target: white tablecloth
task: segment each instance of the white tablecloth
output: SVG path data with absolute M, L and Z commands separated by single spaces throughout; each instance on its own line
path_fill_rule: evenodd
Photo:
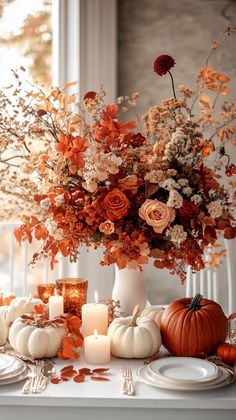
M 0 420 L 7 420 L 68 420 L 80 419 L 95 420 L 105 419 L 114 420 L 123 419 L 134 420 L 156 419 L 167 420 L 181 420 L 187 416 L 188 420 L 200 419 L 205 420 L 236 420 L 236 385 L 230 385 L 224 388 L 201 392 L 185 392 L 169 391 L 156 388 L 138 382 L 135 372 L 143 364 L 143 360 L 132 360 L 126 361 L 114 358 L 108 365 L 110 372 L 108 376 L 112 381 L 106 382 L 91 381 L 87 376 L 85 383 L 76 383 L 72 380 L 55 385 L 50 383 L 42 394 L 21 395 L 21 388 L 23 383 L 5 386 L 0 386 Z M 128 362 L 132 368 L 136 393 L 132 396 L 122 395 L 121 390 L 121 384 L 120 369 L 123 362 Z M 93 368 L 97 366 L 89 365 L 82 360 L 75 363 L 76 368 L 87 367 Z M 69 362 L 56 361 L 58 370 Z

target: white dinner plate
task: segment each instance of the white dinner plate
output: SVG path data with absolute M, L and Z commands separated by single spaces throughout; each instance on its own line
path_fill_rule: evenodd
M 14 358 L 14 363 L 1 372 L 0 373 L 0 380 L 12 375 L 20 374 L 24 367 L 25 367 L 25 363 L 19 359 Z
M 5 385 L 12 384 L 25 380 L 28 375 L 30 371 L 30 370 L 28 367 L 24 370 L 25 371 L 15 377 L 6 379 L 2 381 L 0 381 L 0 386 Z
M 9 378 L 13 378 L 21 374 L 26 370 L 27 366 L 23 361 L 22 364 L 18 367 L 16 369 L 12 370 L 9 372 L 5 374 L 5 373 L 0 375 L 0 382 L 5 380 Z
M 223 387 L 232 383 L 234 379 L 232 372 L 226 369 L 219 367 L 221 374 L 218 379 L 209 383 L 200 383 L 188 385 L 184 384 L 179 384 L 169 383 L 161 381 L 156 380 L 149 376 L 148 365 L 143 365 L 145 366 L 140 367 L 137 373 L 137 376 L 140 381 L 148 385 L 168 390 L 177 391 L 203 391 L 215 389 Z
M 209 382 L 217 378 L 219 374 L 219 370 L 217 366 L 210 362 L 206 360 L 196 358 L 186 357 L 168 357 L 150 363 L 148 366 L 149 371 L 158 379 L 164 382 L 170 383 L 193 384 L 205 382 Z
M 13 357 L 9 355 L 4 353 L 0 353 L 0 373 L 1 373 L 6 369 L 13 365 L 16 359 Z

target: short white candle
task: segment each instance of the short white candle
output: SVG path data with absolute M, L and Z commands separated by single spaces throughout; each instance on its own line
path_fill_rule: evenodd
M 49 319 L 51 320 L 63 314 L 64 312 L 64 302 L 63 297 L 58 295 L 54 295 L 49 297 L 48 305 L 49 309 Z
M 110 360 L 110 338 L 107 336 L 101 335 L 97 335 L 96 331 L 95 329 L 95 333 L 92 335 L 85 337 L 84 342 L 84 356 L 87 363 L 99 365 L 108 363 Z
M 107 334 L 108 324 L 108 305 L 98 303 L 98 296 L 96 291 L 95 293 L 95 302 L 93 303 L 86 304 L 82 306 L 82 331 L 84 337 L 92 335 L 96 329 L 98 334 L 105 335 Z

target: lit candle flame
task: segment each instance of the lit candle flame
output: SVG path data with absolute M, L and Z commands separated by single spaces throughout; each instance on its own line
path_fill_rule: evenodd
M 96 290 L 94 293 L 94 299 L 96 305 L 98 302 L 98 293 Z

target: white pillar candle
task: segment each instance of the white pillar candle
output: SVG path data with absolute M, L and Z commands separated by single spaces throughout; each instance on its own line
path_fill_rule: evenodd
M 94 333 L 96 334 L 85 337 L 84 342 L 84 356 L 87 363 L 99 365 L 108 363 L 110 360 L 110 338 L 107 336 L 103 335 L 99 335 L 98 336 L 96 332 Z
M 93 303 L 86 304 L 82 306 L 82 332 L 84 337 L 92 335 L 96 329 L 98 334 L 105 335 L 107 334 L 108 324 L 108 305 L 98 303 L 98 296 L 96 291 L 95 293 L 95 302 Z
M 63 314 L 64 312 L 64 304 L 63 297 L 58 295 L 54 295 L 56 296 L 50 296 L 49 299 L 48 303 L 49 309 L 49 319 L 51 320 Z

